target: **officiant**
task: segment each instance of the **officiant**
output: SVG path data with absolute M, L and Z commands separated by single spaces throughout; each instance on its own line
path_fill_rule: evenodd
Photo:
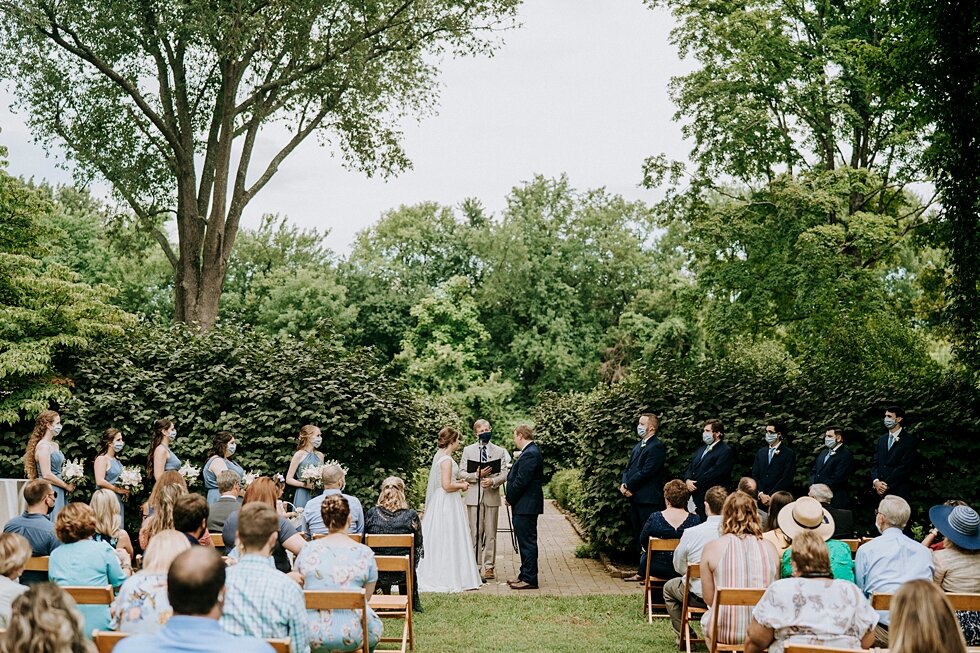
M 474 422 L 474 432 L 478 441 L 463 448 L 458 477 L 467 482 L 469 487 L 465 494 L 471 538 L 475 557 L 484 580 L 495 579 L 495 563 L 498 516 L 501 500 L 500 487 L 506 480 L 511 457 L 506 449 L 492 442 L 493 432 L 489 422 L 482 419 Z M 477 471 L 469 472 L 471 466 L 478 467 Z M 488 463 L 485 467 L 478 463 Z

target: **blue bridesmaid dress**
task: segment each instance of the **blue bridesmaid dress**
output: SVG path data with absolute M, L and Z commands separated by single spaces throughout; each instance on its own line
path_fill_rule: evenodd
M 308 452 L 306 457 L 299 464 L 296 471 L 296 478 L 301 479 L 302 472 L 308 467 L 313 466 L 319 466 L 321 463 L 316 451 Z M 296 489 L 294 500 L 294 506 L 297 508 L 303 508 L 312 496 L 311 491 L 306 487 Z
M 218 501 L 220 497 L 220 493 L 217 485 L 216 474 L 210 468 L 212 462 L 220 457 L 212 455 L 205 464 L 202 474 L 204 486 L 207 490 L 207 501 L 209 505 Z M 241 481 L 244 474 L 244 468 L 227 458 L 222 458 L 226 465 L 228 470 L 235 472 Z
M 123 466 L 121 462 L 114 458 L 109 458 L 109 466 L 105 474 L 105 481 L 111 484 L 116 485 L 120 477 L 123 470 Z M 118 501 L 120 510 L 120 517 L 121 525 L 125 525 L 124 516 L 124 507 L 123 496 L 117 493 L 115 494 Z
M 55 494 L 55 505 L 48 518 L 54 523 L 58 513 L 66 506 L 66 495 L 64 489 L 52 484 L 52 488 Z M 59 450 L 52 450 L 50 458 L 51 473 L 59 479 L 63 480 L 62 472 L 62 468 L 65 461 L 65 455 Z M 42 478 L 40 465 L 36 461 L 36 472 L 37 478 Z

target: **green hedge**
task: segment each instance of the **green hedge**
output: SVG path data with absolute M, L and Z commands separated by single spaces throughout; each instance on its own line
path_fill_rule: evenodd
M 529 416 L 535 426 L 535 440 L 543 451 L 545 479 L 549 479 L 559 471 L 578 467 L 581 450 L 580 431 L 583 419 L 582 410 L 587 394 L 572 392 L 562 394 L 551 392 L 541 393 Z
M 559 506 L 577 516 L 582 513 L 583 501 L 584 497 L 581 473 L 580 469 L 563 469 L 554 474 L 549 484 L 549 493 Z
M 120 457 L 126 465 L 145 465 L 152 422 L 161 417 L 173 417 L 179 435 L 173 449 L 184 460 L 202 466 L 215 431 L 230 430 L 240 439 L 236 459 L 248 470 L 285 473 L 301 424 L 319 424 L 324 434 L 322 449 L 327 459 L 336 459 L 350 467 L 346 489 L 370 506 L 376 498 L 381 479 L 395 473 L 410 482 L 421 460 L 434 451 L 437 429 L 456 418 L 443 405 L 423 403 L 366 350 L 349 351 L 330 341 L 313 338 L 305 341 L 264 337 L 248 330 L 223 327 L 201 334 L 179 325 L 168 329 L 137 328 L 124 338 L 105 341 L 74 363 L 72 378 L 74 389 L 72 399 L 60 409 L 65 426 L 61 441 L 67 457 L 83 457 L 90 475 L 100 432 L 110 426 L 122 429 L 127 445 Z M 22 476 L 18 461 L 3 457 L 4 475 Z M 147 488 L 129 504 L 134 508 L 149 492 Z M 25 437 L 18 443 L 22 456 Z
M 668 451 L 666 466 L 670 476 L 681 476 L 694 449 L 700 444 L 701 421 L 709 417 L 721 418 L 736 456 L 735 480 L 749 472 L 755 453 L 763 444 L 764 420 L 772 416 L 785 420 L 790 434 L 789 443 L 800 455 L 794 496 L 803 492 L 828 422 L 843 426 L 856 466 L 850 487 L 859 530 L 872 531 L 875 500 L 871 495 L 869 472 L 873 445 L 884 430 L 881 423 L 884 407 L 894 402 L 906 408 L 908 425 L 921 439 L 919 451 L 923 461 L 911 500 L 914 521 L 926 521 L 928 507 L 954 497 L 976 504 L 980 480 L 968 467 L 980 456 L 980 403 L 977 390 L 959 378 L 923 371 L 883 385 L 842 369 L 802 369 L 787 373 L 784 369 L 747 366 L 725 361 L 689 368 L 666 366 L 656 370 L 640 370 L 618 384 L 599 387 L 585 400 L 582 412 L 582 471 L 585 496 L 582 521 L 593 542 L 606 551 L 625 550 L 629 545 L 628 506 L 618 491 L 621 474 L 636 438 L 634 421 L 644 408 L 662 415 L 660 434 Z

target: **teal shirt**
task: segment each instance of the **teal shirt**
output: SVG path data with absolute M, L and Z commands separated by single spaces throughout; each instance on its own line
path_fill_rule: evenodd
M 86 539 L 77 542 L 61 545 L 51 553 L 49 561 L 49 575 L 50 581 L 60 586 L 99 586 L 111 585 L 117 589 L 125 579 L 118 559 L 113 549 L 108 543 Z M 78 607 L 85 620 L 85 637 L 90 640 L 93 629 L 108 630 L 110 623 L 109 606 L 99 605 L 83 605 Z
M 833 578 L 855 582 L 855 568 L 850 547 L 847 543 L 837 540 L 828 540 L 827 544 L 829 552 L 831 570 Z M 792 546 L 784 551 L 781 564 L 781 578 L 787 578 L 792 576 L 791 557 Z

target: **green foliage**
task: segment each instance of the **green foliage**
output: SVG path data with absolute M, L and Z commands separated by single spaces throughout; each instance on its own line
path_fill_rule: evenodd
M 553 475 L 548 486 L 551 497 L 557 502 L 559 506 L 575 515 L 581 515 L 584 497 L 582 481 L 582 474 L 580 469 L 563 469 Z
M 78 276 L 63 266 L 41 260 L 45 250 L 43 240 L 47 235 L 47 218 L 54 209 L 40 192 L 7 175 L 3 169 L 5 152 L 0 149 L 0 424 L 14 424 L 68 398 L 70 381 L 64 378 L 64 357 L 85 350 L 97 338 L 110 334 L 119 334 L 131 321 L 130 317 L 107 303 L 113 292 L 106 286 L 92 287 L 79 281 Z
M 882 433 L 881 421 L 884 407 L 894 402 L 906 408 L 910 428 L 920 439 L 921 468 L 916 471 L 912 502 L 914 519 L 924 520 L 928 507 L 954 497 L 974 502 L 980 495 L 980 486 L 972 475 L 954 473 L 955 460 L 968 460 L 980 454 L 980 445 L 974 434 L 980 421 L 980 395 L 966 381 L 925 368 L 904 368 L 889 379 L 875 379 L 850 366 L 828 367 L 802 364 L 798 370 L 787 370 L 775 356 L 708 362 L 690 368 L 670 365 L 638 371 L 620 383 L 597 388 L 586 401 L 582 424 L 582 471 L 585 497 L 582 521 L 591 541 L 607 551 L 625 550 L 629 542 L 628 507 L 616 488 L 636 438 L 634 428 L 637 413 L 649 408 L 663 416 L 659 433 L 667 448 L 666 468 L 671 476 L 680 477 L 697 445 L 703 419 L 717 417 L 725 424 L 726 440 L 736 451 L 735 481 L 750 470 L 754 454 L 763 444 L 764 420 L 774 416 L 787 422 L 791 444 L 799 456 L 794 495 L 802 494 L 828 424 L 840 425 L 857 464 L 849 488 L 857 506 L 858 530 L 870 530 L 875 502 L 868 490 L 872 447 Z
M 571 392 L 562 394 L 546 392 L 539 395 L 531 413 L 531 418 L 535 428 L 535 440 L 541 448 L 544 455 L 545 469 L 545 479 L 550 478 L 563 470 L 578 467 L 581 447 L 580 432 L 582 420 L 582 408 L 587 395 L 583 393 Z
M 175 420 L 180 436 L 173 449 L 184 460 L 199 466 L 204 463 L 214 432 L 224 429 L 234 432 L 240 441 L 236 459 L 247 469 L 265 473 L 284 472 L 295 449 L 296 435 L 303 423 L 319 424 L 324 434 L 322 449 L 327 459 L 336 459 L 349 466 L 348 489 L 369 505 L 377 495 L 380 480 L 391 473 L 410 480 L 417 466 L 419 447 L 434 450 L 435 434 L 446 414 L 425 406 L 371 357 L 360 351 L 346 351 L 327 339 L 273 339 L 244 329 L 218 328 L 203 334 L 178 325 L 169 329 L 137 328 L 121 338 L 108 339 L 77 359 L 72 376 L 76 389 L 62 411 L 65 425 L 64 449 L 67 456 L 84 458 L 90 470 L 99 433 L 110 426 L 122 429 L 128 445 L 121 457 L 126 464 L 145 465 L 152 421 L 168 416 Z

